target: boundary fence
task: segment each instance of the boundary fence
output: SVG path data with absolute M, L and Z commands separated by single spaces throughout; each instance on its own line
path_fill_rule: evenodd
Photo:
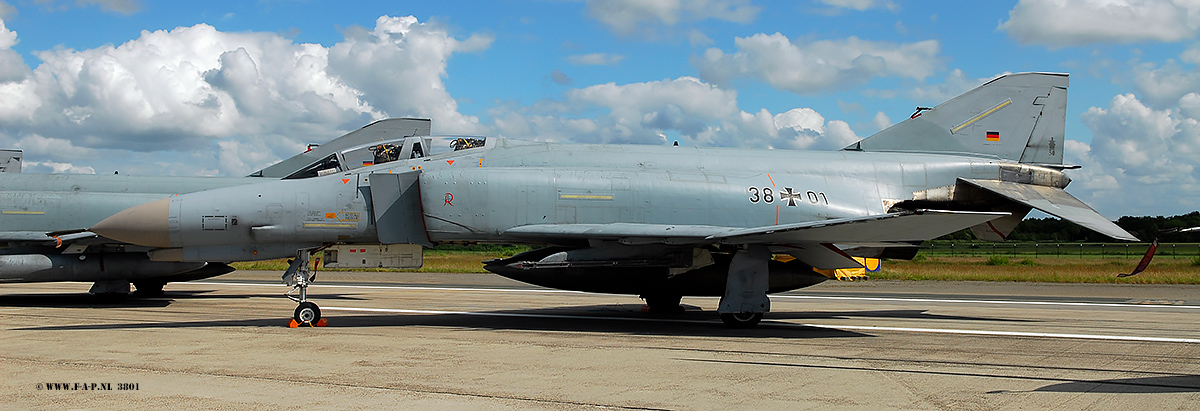
M 962 241 L 928 241 L 921 245 L 920 253 L 935 256 L 988 256 L 995 255 L 1028 257 L 1131 258 L 1140 258 L 1147 250 L 1151 243 L 1062 243 L 1040 242 L 1005 242 L 1001 243 Z M 1200 258 L 1200 243 L 1159 243 L 1155 258 Z

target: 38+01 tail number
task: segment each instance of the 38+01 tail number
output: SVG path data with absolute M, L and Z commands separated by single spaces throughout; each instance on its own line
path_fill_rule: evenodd
M 808 191 L 805 193 L 796 192 L 790 187 L 786 187 L 782 190 L 776 191 L 770 187 L 748 187 L 749 197 L 749 201 L 756 204 L 761 202 L 771 204 L 777 201 L 786 201 L 788 206 L 794 206 L 807 200 L 810 204 L 829 204 L 827 197 L 823 192 Z

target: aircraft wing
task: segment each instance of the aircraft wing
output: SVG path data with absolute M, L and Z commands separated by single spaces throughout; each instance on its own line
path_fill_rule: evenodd
M 1010 214 L 1006 212 L 976 212 L 929 210 L 918 210 L 914 212 L 893 213 L 869 216 L 735 230 L 707 238 L 728 244 L 785 243 L 809 242 L 866 245 L 885 243 L 908 243 L 922 241 L 948 234 Z
M 534 240 L 579 239 L 616 240 L 626 244 L 709 244 L 713 243 L 732 244 L 769 244 L 826 243 L 871 245 L 923 241 L 1009 215 L 1005 212 L 974 212 L 927 210 L 919 210 L 914 212 L 894 213 L 869 216 L 747 228 L 740 228 L 700 225 L 674 225 L 623 223 L 601 224 L 552 224 L 519 226 L 506 230 L 504 234 Z
M 702 243 L 705 238 L 730 231 L 728 227 L 702 225 L 681 225 L 624 223 L 611 223 L 607 224 L 544 224 L 519 226 L 506 230 L 503 234 L 527 239 L 553 242 L 557 240 L 585 239 L 608 240 L 615 240 L 625 244 L 689 244 Z
M 0 231 L 0 243 L 4 244 L 21 243 L 34 243 L 50 245 L 54 245 L 60 247 L 64 244 L 68 244 L 73 242 L 97 237 L 97 235 L 88 231 L 82 230 L 69 230 L 71 231 L 53 232 L 48 233 L 43 231 Z
M 785 252 L 818 269 L 856 268 L 862 266 L 850 256 L 834 245 L 878 247 L 904 246 L 957 231 L 998 218 L 1009 216 L 1008 212 L 972 212 L 929 210 L 920 210 L 913 212 L 896 213 L 792 224 L 745 228 L 698 225 L 673 225 L 622 223 L 600 224 L 552 224 L 519 226 L 505 231 L 505 235 L 546 242 L 562 242 L 585 239 L 617 241 L 627 245 L 666 244 L 676 245 L 699 244 L 759 244 L 783 246 Z

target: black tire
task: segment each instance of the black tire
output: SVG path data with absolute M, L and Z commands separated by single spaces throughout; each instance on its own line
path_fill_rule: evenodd
M 656 294 L 654 295 L 647 295 L 643 297 L 649 309 L 649 313 L 674 313 L 683 311 L 680 306 L 682 296 L 678 295 L 666 295 Z
M 307 301 L 299 304 L 294 313 L 293 319 L 298 323 L 303 324 L 316 324 L 321 318 L 321 313 L 319 307 L 314 303 Z
M 124 293 L 114 292 L 116 293 L 98 293 L 93 295 L 93 298 L 98 302 L 104 304 L 111 304 L 124 302 L 130 298 L 130 294 Z
M 137 282 L 133 284 L 135 289 L 132 294 L 137 297 L 151 297 L 162 296 L 164 291 L 163 292 L 166 282 Z
M 724 313 L 720 314 L 721 319 L 727 328 L 754 328 L 762 319 L 764 313 L 746 312 L 740 313 Z

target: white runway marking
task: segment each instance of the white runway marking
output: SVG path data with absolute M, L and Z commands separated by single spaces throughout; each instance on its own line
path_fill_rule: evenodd
M 974 304 L 1027 305 L 1052 306 L 1101 307 L 1169 309 L 1175 308 L 1189 310 L 1200 309 L 1200 306 L 1186 305 L 1111 303 L 1033 301 L 980 300 L 962 299 L 942 299 L 878 297 L 824 296 L 800 295 L 776 295 L 770 295 L 770 299 L 795 299 L 799 300 L 810 299 L 846 300 L 886 302 L 918 302 Z M 434 291 L 511 292 L 530 293 L 605 295 L 601 293 L 592 293 L 568 290 L 536 289 L 482 288 L 419 286 L 378 286 L 356 285 L 318 284 L 310 287 L 319 288 L 384 289 Z M 201 284 L 241 286 L 287 287 L 282 284 L 267 283 L 215 282 L 194 281 L 180 284 Z M 719 298 L 717 297 L 687 297 L 691 298 Z
M 363 289 L 386 289 L 409 290 L 456 291 L 488 291 L 511 292 L 548 293 L 598 294 L 577 291 L 565 290 L 543 289 L 515 289 L 493 288 L 442 287 L 430 286 L 379 286 L 357 285 L 319 284 L 315 284 L 310 286 L 316 288 L 340 288 Z M 226 282 L 215 282 L 193 281 L 179 284 L 209 284 L 216 285 L 249 286 L 286 287 L 286 285 L 279 283 Z
M 840 325 L 828 325 L 801 323 L 791 323 L 771 321 L 770 325 L 780 325 L 838 330 L 884 331 L 970 335 L 1024 337 L 1128 341 L 1145 342 L 1200 343 L 1200 339 L 1107 335 L 1054 333 L 1018 332 L 1006 331 L 920 328 Z M 528 318 L 611 320 L 623 321 L 716 324 L 716 321 L 661 319 L 602 316 L 590 316 L 543 314 L 454 311 L 341 307 L 324 307 L 323 310 L 361 312 L 411 314 L 452 315 L 495 317 Z
M 768 324 L 775 326 L 809 327 L 836 330 L 878 331 L 993 336 L 1128 341 L 1139 342 L 1200 343 L 1200 339 L 1088 334 L 1050 333 L 980 330 L 845 325 L 829 325 L 773 321 L 768 318 Z M 550 314 L 512 313 L 398 309 L 348 307 L 322 307 L 323 310 L 333 311 L 436 315 L 458 315 L 488 317 L 611 320 L 617 321 L 716 324 L 716 320 L 692 320 L 636 317 L 590 316 Z M 1134 308 L 1171 308 L 1194 309 L 1200 308 L 1196 306 L 1151 305 L 1071 302 L 977 300 L 868 297 L 772 295 L 772 298 L 795 299 L 857 300 L 864 301 L 893 302 L 975 303 L 986 304 L 1043 305 L 1080 306 Z M 480 288 L 407 286 L 378 286 L 326 284 L 313 287 L 322 288 L 376 289 L 470 292 L 560 293 L 593 294 L 575 291 L 534 289 Z M 228 282 L 190 282 L 190 284 L 267 287 L 287 287 L 280 284 Z
M 875 297 L 820 296 L 778 295 L 770 295 L 772 299 L 778 298 L 787 299 L 819 299 L 873 301 L 900 302 L 921 302 L 954 303 L 1001 304 L 1034 305 L 1067 306 L 1112 307 L 1172 308 L 1189 309 L 1200 309 L 1200 306 L 1182 305 L 1152 304 L 1105 303 L 1071 302 L 1030 301 L 984 300 L 972 300 L 909 298 Z

